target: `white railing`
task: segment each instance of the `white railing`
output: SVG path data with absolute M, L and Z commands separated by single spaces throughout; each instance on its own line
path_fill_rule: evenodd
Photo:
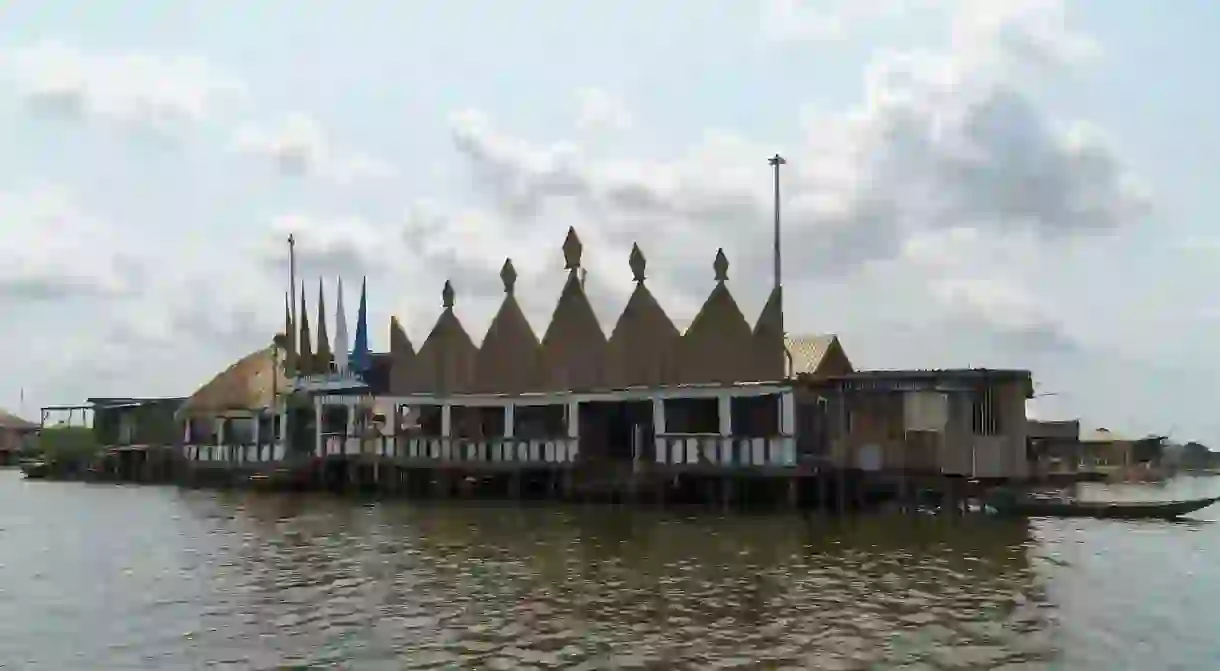
M 792 436 L 752 437 L 738 437 L 715 434 L 658 434 L 655 439 L 654 459 L 657 464 L 688 465 L 706 465 L 728 467 L 768 466 L 773 467 L 794 467 L 797 463 L 795 441 Z
M 271 463 L 283 460 L 285 455 L 285 444 L 281 442 L 270 444 L 255 445 L 251 444 L 234 445 L 224 444 L 187 444 L 182 446 L 183 455 L 186 460 L 209 463 L 223 463 L 246 464 Z
M 574 463 L 579 455 L 579 440 L 574 438 L 536 439 L 505 438 L 481 439 L 430 437 L 382 437 L 362 439 L 341 435 L 323 435 L 320 456 L 352 456 L 364 454 L 398 459 L 446 462 Z

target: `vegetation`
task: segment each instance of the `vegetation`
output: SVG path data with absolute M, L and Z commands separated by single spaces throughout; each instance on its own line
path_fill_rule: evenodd
M 28 456 L 41 459 L 53 466 L 64 466 L 84 464 L 99 456 L 103 448 L 96 438 L 92 428 L 80 426 L 55 426 L 43 428 L 31 444 Z

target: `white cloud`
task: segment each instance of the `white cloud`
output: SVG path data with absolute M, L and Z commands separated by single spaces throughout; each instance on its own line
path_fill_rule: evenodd
M 166 133 L 208 119 L 218 105 L 244 93 L 244 86 L 237 80 L 219 72 L 202 58 L 165 56 L 148 53 L 91 53 L 56 41 L 42 41 L 0 54 L 0 70 L 32 108 L 38 111 L 85 120 L 101 120 Z
M 579 106 L 577 129 L 583 131 L 625 131 L 630 129 L 633 123 L 633 117 L 623 100 L 602 89 L 593 87 L 586 87 L 577 90 L 576 95 Z
M 5 250 L 5 262 L 0 265 L 0 300 L 56 301 L 77 296 L 97 296 L 118 294 L 130 289 L 139 270 L 133 264 L 138 252 L 128 236 L 83 210 L 64 189 L 53 187 L 37 187 L 19 191 L 0 191 L 0 210 L 3 214 L 4 225 L 0 227 L 0 248 Z
M 847 276 L 870 263 L 902 261 L 910 243 L 929 245 L 937 232 L 971 230 L 979 239 L 1061 242 L 1076 236 L 1112 232 L 1144 218 L 1149 199 L 1110 144 L 1088 124 L 1051 117 L 1021 80 L 1008 77 L 1011 59 L 976 60 L 982 51 L 1011 55 L 1016 38 L 1032 31 L 1022 47 L 1056 48 L 1074 36 L 1060 25 L 1063 40 L 1052 40 L 1058 6 L 1021 2 L 1019 12 L 992 1 L 990 13 L 974 10 L 953 24 L 976 41 L 953 43 L 947 52 L 881 51 L 867 67 L 865 100 L 852 110 L 806 112 L 807 135 L 797 147 L 781 148 L 789 162 L 783 174 L 785 247 L 800 256 L 787 265 L 786 283 Z M 771 183 L 765 160 L 777 147 L 724 132 L 709 132 L 697 145 L 670 159 L 613 157 L 596 151 L 593 144 L 559 140 L 540 145 L 511 135 L 482 113 L 466 112 L 453 120 L 455 143 L 481 190 L 510 226 L 550 226 L 549 221 L 581 222 L 584 230 L 594 228 L 620 252 L 638 240 L 666 261 L 679 292 L 695 295 L 704 290 L 707 259 L 682 253 L 705 247 L 725 246 L 739 277 L 766 277 L 771 262 L 769 245 L 758 244 L 771 214 Z M 880 14 L 903 9 L 897 5 L 867 5 Z M 1045 5 L 1050 18 L 1033 10 Z
M 316 119 L 308 115 L 297 113 L 286 116 L 279 124 L 266 126 L 250 125 L 241 128 L 235 133 L 233 142 L 236 150 L 270 159 L 281 174 L 299 176 L 317 176 L 343 186 L 354 184 L 363 181 L 389 178 L 395 174 L 393 166 L 372 156 L 338 145 Z
M 761 6 L 760 23 L 763 34 L 772 39 L 787 41 L 831 41 L 844 39 L 861 24 L 879 20 L 896 18 L 911 10 L 924 8 L 938 4 L 937 0 L 763 0 Z
M 386 217 L 401 196 L 387 188 L 380 202 L 343 204 L 330 199 L 325 187 L 391 176 L 387 166 L 335 141 L 319 121 L 305 114 L 237 130 L 232 148 L 265 158 L 283 172 L 315 177 L 301 202 L 258 201 L 259 210 L 297 213 L 260 221 L 266 228 L 244 255 L 227 240 L 188 262 L 161 260 L 165 275 L 144 285 L 151 294 L 109 312 L 70 358 L 44 357 L 63 378 L 47 382 L 72 391 L 89 381 L 123 380 L 121 393 L 183 392 L 249 349 L 264 344 L 281 322 L 286 232 L 298 237 L 299 271 L 313 307 L 318 275 L 345 277 L 350 318 L 361 275 L 368 274 L 374 337 L 384 347 L 385 319 L 396 312 L 418 345 L 440 312 L 440 285 L 453 279 L 462 321 L 477 341 L 503 295 L 498 273 L 505 257 L 512 257 L 518 273 L 517 295 L 536 330 L 543 331 L 564 277 L 560 244 L 568 225 L 575 225 L 585 244 L 584 262 L 595 307 L 609 330 L 631 291 L 627 257 L 631 243 L 639 240 L 649 261 L 648 285 L 679 324 L 690 318 L 713 285 L 711 263 L 717 246 L 729 253 L 731 285 L 748 319 L 754 319 L 770 282 L 771 173 L 765 159 L 778 150 L 790 160 L 783 173 L 786 281 L 790 331 L 840 331 L 854 360 L 861 366 L 1020 365 L 1051 377 L 1055 390 L 1088 387 L 1069 364 L 1080 354 L 1053 296 L 1038 293 L 1036 260 L 1051 258 L 1078 237 L 1119 232 L 1144 216 L 1148 200 L 1109 141 L 1087 124 L 1059 117 L 1039 101 L 1039 81 L 1013 75 L 1033 61 L 1045 80 L 1097 49 L 1064 27 L 1062 7 L 1056 3 L 930 0 L 904 3 L 841 2 L 842 16 L 815 16 L 813 27 L 787 26 L 773 37 L 814 40 L 842 36 L 867 23 L 900 19 L 917 10 L 944 21 L 950 31 L 945 50 L 876 52 L 865 68 L 864 97 L 852 108 L 792 110 L 804 131 L 786 145 L 740 131 L 707 130 L 685 149 L 662 155 L 631 155 L 623 147 L 661 144 L 615 142 L 626 132 L 648 132 L 649 121 L 608 90 L 578 90 L 571 134 L 527 141 L 493 115 L 471 110 L 452 115 L 452 142 L 475 187 L 475 199 L 412 203 L 402 215 Z M 207 118 L 211 97 L 194 113 L 184 118 Z M 89 273 L 105 277 L 115 266 L 103 262 Z M 106 259 L 114 241 L 94 245 Z M 67 272 L 90 270 L 85 261 Z

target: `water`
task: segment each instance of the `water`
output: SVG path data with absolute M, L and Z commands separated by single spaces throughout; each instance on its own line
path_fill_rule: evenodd
M 0 668 L 52 670 L 341 668 L 346 669 L 544 668 L 709 669 L 1214 669 L 1220 656 L 1220 525 L 1203 522 L 1021 521 L 872 518 L 846 523 L 795 518 L 664 514 L 608 508 L 507 507 L 460 505 L 363 504 L 339 499 L 24 481 L 11 471 L 0 472 Z M 1170 498 L 1220 492 L 1220 480 L 1200 479 L 1138 490 L 1144 496 Z M 1215 507 L 1197 516 L 1218 520 Z

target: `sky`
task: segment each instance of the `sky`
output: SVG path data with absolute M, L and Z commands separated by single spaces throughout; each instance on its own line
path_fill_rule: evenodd
M 101 0 L 85 4 L 16 0 L 0 5 L 0 294 L 0 345 L 7 354 L 0 379 L 0 406 L 37 419 L 37 407 L 101 396 L 187 395 L 234 360 L 269 343 L 283 322 L 288 233 L 296 235 L 299 276 L 313 310 L 321 278 L 333 310 L 335 278 L 343 276 L 351 319 L 361 278 L 368 279 L 372 347 L 387 349 L 389 316 L 397 315 L 418 347 L 440 313 L 442 283 L 453 281 L 459 315 L 477 342 L 504 294 L 498 271 L 510 256 L 519 276 L 515 291 L 537 332 L 543 332 L 563 282 L 562 236 L 573 225 L 583 241 L 588 291 L 608 332 L 630 293 L 629 250 L 637 242 L 645 253 L 649 286 L 680 326 L 692 317 L 714 284 L 712 262 L 719 247 L 730 260 L 730 288 L 753 321 L 772 282 L 772 174 L 766 158 L 780 152 L 786 325 L 791 334 L 836 332 L 857 368 L 1014 367 L 1033 370 L 1037 394 L 1028 411 L 1040 418 L 1080 418 L 1085 425 L 1220 444 L 1220 423 L 1212 409 L 1220 367 L 1213 345 L 1220 335 L 1219 275 L 1220 90 L 1204 84 L 1219 54 L 1220 5 L 1206 0 L 1154 3 L 1132 0 L 628 0 L 575 3 L 558 0 L 334 3 Z

